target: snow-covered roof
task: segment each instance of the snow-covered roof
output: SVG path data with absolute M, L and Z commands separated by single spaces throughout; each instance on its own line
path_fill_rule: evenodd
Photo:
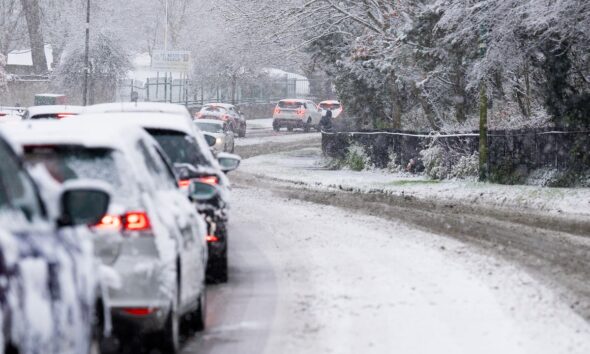
M 99 122 L 89 122 L 78 119 L 71 119 L 67 120 L 49 120 L 27 121 L 0 126 L 0 131 L 13 143 L 18 145 L 61 144 L 77 145 L 92 148 L 106 148 L 124 151 L 130 142 L 134 140 L 133 137 L 145 136 L 149 136 L 144 130 L 132 124 L 122 125 L 120 129 L 115 129 L 110 125 Z
M 208 104 L 204 104 L 203 107 L 208 106 L 216 107 L 220 107 L 229 109 L 231 107 L 235 107 L 235 105 L 226 103 L 206 103 Z
M 108 103 L 88 106 L 84 109 L 84 113 L 116 113 L 123 112 L 146 113 L 165 113 L 185 116 L 190 119 L 191 115 L 187 108 L 184 106 L 176 104 L 151 102 L 121 102 L 117 103 Z
M 29 117 L 39 115 L 49 114 L 64 113 L 80 114 L 83 110 L 85 108 L 81 106 L 61 105 L 45 105 L 41 106 L 32 106 L 27 109 Z
M 137 112 L 124 112 L 120 113 L 84 113 L 75 119 L 91 122 L 101 122 L 107 126 L 117 126 L 120 124 L 131 124 L 148 129 L 157 129 L 178 131 L 185 134 L 193 136 L 196 130 L 190 119 L 181 116 L 176 114 L 163 113 Z
M 194 121 L 194 123 L 198 125 L 198 123 L 217 124 L 215 125 L 223 126 L 225 122 L 221 120 L 215 119 L 199 119 Z
M 24 49 L 22 50 L 14 50 L 8 53 L 7 60 L 7 65 L 28 66 L 33 66 L 31 49 Z M 46 44 L 44 50 L 45 48 L 45 54 L 47 61 L 48 69 L 53 69 L 53 52 L 51 44 Z
M 340 104 L 340 102 L 336 100 L 328 100 L 320 102 L 320 104 Z
M 289 79 L 303 80 L 307 80 L 307 77 L 298 74 L 287 72 L 286 71 L 274 68 L 266 68 L 262 70 L 267 73 L 270 77 L 280 78 L 284 78 L 286 77 Z

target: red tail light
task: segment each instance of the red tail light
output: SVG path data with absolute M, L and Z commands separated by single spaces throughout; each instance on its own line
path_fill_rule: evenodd
M 198 179 L 200 182 L 212 185 L 218 185 L 219 183 L 219 178 L 216 176 L 203 176 L 205 177 L 201 177 Z
M 214 235 L 207 235 L 206 239 L 208 243 L 215 243 L 219 241 L 219 238 Z
M 199 119 L 203 117 L 203 113 L 202 112 L 198 112 L 200 113 L 197 113 L 196 118 L 198 118 Z
M 143 212 L 129 212 L 124 215 L 123 221 L 123 225 L 125 230 L 130 231 L 142 231 L 151 230 L 151 224 L 147 213 Z
M 180 180 L 178 183 L 178 184 L 181 189 L 185 189 L 189 187 L 191 182 L 191 180 Z
M 276 107 L 274 111 L 274 114 L 277 115 L 281 113 L 281 111 L 279 107 Z
M 146 316 L 154 313 L 158 311 L 158 309 L 156 308 L 122 308 L 122 311 L 127 314 L 135 316 Z
M 57 116 L 58 119 L 70 118 L 74 116 L 74 114 L 70 113 L 58 113 Z
M 122 226 L 122 224 L 121 217 L 117 215 L 112 215 L 106 214 L 101 220 L 98 224 L 93 227 L 94 229 L 101 230 L 120 230 Z
M 223 121 L 225 121 L 229 120 L 229 115 L 223 115 L 222 118 Z
M 303 108 L 299 108 L 297 111 L 297 115 L 301 116 L 305 115 L 305 109 Z

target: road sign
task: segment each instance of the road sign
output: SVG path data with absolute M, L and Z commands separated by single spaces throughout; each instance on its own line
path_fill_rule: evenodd
M 186 73 L 190 71 L 191 55 L 190 51 L 174 51 L 154 50 L 152 54 L 152 62 L 151 66 L 152 70 L 162 72 L 181 72 Z

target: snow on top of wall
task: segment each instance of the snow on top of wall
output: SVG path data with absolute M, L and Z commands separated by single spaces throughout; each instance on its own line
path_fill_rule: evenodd
M 272 68 L 267 68 L 263 69 L 263 71 L 273 78 L 283 78 L 287 77 L 289 79 L 306 80 L 308 79 L 304 76 L 297 74 L 284 71 L 280 69 Z
M 32 59 L 31 49 L 24 49 L 22 50 L 14 50 L 8 53 L 7 61 L 7 65 L 28 66 L 33 66 Z M 45 44 L 45 53 L 47 60 L 48 69 L 52 70 L 53 66 L 53 50 L 51 44 Z

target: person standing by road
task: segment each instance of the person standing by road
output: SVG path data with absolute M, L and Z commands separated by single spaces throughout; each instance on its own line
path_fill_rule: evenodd
M 326 114 L 323 116 L 322 117 L 320 121 L 320 128 L 325 131 L 329 131 L 333 129 L 332 122 L 332 112 L 329 108 L 327 111 L 326 109 Z

